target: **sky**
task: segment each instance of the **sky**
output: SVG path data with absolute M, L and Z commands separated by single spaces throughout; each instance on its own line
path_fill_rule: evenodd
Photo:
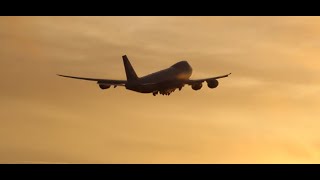
M 143 17 L 2 17 L 0 19 L 0 74 L 1 78 L 0 93 L 0 163 L 211 163 L 320 163 L 320 80 L 320 17 Z M 126 54 L 140 77 L 168 67 L 181 60 L 187 60 L 193 69 L 192 79 L 216 76 L 232 73 L 229 77 L 221 79 L 216 89 L 209 89 L 205 83 L 200 91 L 193 91 L 189 85 L 167 96 L 154 96 L 150 94 L 141 94 L 119 87 L 101 91 L 96 83 L 59 77 L 55 74 L 63 74 L 87 77 L 114 79 L 126 79 L 121 56 Z

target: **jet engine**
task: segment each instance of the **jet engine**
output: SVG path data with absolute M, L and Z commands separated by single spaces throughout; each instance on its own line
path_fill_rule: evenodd
M 198 84 L 193 84 L 192 87 L 193 90 L 200 90 L 202 87 L 202 83 L 196 83 Z
M 215 79 L 210 79 L 212 80 L 207 80 L 207 83 L 208 87 L 212 89 L 212 88 L 216 88 L 219 84 L 219 82 Z
M 111 86 L 112 85 L 104 84 L 99 84 L 100 89 L 104 89 L 102 90 L 110 88 Z

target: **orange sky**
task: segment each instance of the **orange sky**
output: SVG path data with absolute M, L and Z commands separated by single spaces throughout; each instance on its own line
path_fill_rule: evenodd
M 1 80 L 0 97 L 0 163 L 320 163 L 320 82 L 320 17 L 314 17 L 0 17 L 0 72 Z M 192 78 L 200 78 L 220 75 L 232 72 L 230 77 L 222 79 L 218 88 L 213 90 L 204 85 L 201 91 L 194 91 L 188 86 L 168 96 L 152 96 L 152 94 L 139 94 L 120 87 L 102 91 L 95 83 L 58 77 L 57 73 L 81 76 L 115 79 L 126 79 L 121 57 L 127 54 L 139 77 L 170 66 L 180 60 L 187 60 L 194 69 Z

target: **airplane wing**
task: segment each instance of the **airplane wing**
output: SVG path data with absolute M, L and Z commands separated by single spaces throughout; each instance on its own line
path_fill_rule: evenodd
M 201 79 L 193 80 L 187 80 L 185 83 L 189 85 L 191 85 L 197 83 L 202 83 L 202 82 L 215 79 L 215 80 L 218 79 L 227 77 L 232 73 L 230 73 L 225 75 L 214 77 Z
M 79 77 L 64 75 L 56 74 L 59 76 L 69 78 L 78 79 L 82 80 L 95 81 L 99 83 L 102 83 L 110 85 L 123 86 L 124 86 L 127 81 L 125 80 L 116 80 L 104 79 L 88 78 L 83 77 Z

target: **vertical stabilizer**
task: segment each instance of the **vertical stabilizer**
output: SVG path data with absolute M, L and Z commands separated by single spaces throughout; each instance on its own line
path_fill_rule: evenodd
M 129 60 L 125 54 L 124 56 L 122 56 L 125 69 L 127 79 L 128 83 L 130 81 L 134 81 L 138 79 L 138 77 L 131 64 Z

